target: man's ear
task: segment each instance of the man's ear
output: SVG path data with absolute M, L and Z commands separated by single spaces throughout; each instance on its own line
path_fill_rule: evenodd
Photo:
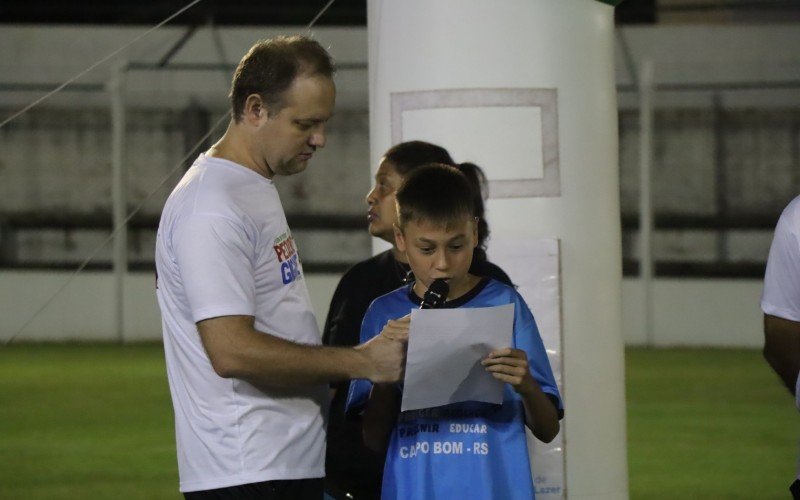
M 404 236 L 401 228 L 396 224 L 393 224 L 393 228 L 395 240 L 395 244 L 400 252 L 406 252 L 406 244 Z
M 263 119 L 268 117 L 268 111 L 265 103 L 259 94 L 250 94 L 244 103 L 243 116 L 245 122 L 251 124 L 258 124 Z

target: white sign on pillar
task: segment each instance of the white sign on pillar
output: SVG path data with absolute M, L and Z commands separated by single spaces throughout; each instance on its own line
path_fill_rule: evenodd
M 621 243 L 619 209 L 616 107 L 613 58 L 613 7 L 593 0 L 414 0 L 394 1 L 368 0 L 371 165 L 376 168 L 383 153 L 394 143 L 416 139 L 441 144 L 459 162 L 471 161 L 484 169 L 490 184 L 486 215 L 492 232 L 488 255 L 509 274 L 535 315 L 566 407 L 560 435 L 551 445 L 534 444 L 532 469 L 538 499 L 573 498 L 618 499 L 627 497 L 627 478 L 621 310 Z
M 557 93 L 555 89 L 532 89 L 452 89 L 391 93 L 391 128 L 393 144 L 410 140 L 422 140 L 445 146 L 455 158 L 463 158 L 482 167 L 488 176 L 490 196 L 494 198 L 544 196 L 559 196 Z

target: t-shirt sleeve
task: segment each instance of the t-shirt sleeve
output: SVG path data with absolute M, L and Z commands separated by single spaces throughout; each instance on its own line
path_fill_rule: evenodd
M 563 417 L 564 407 L 541 336 L 534 318 L 529 308 L 522 297 L 515 291 L 514 344 L 517 349 L 524 350 L 528 356 L 529 366 L 532 375 L 539 384 L 543 392 L 553 400 L 559 413 L 559 418 Z
M 798 239 L 797 206 L 797 202 L 793 202 L 783 212 L 776 227 L 775 233 L 770 250 L 767 264 L 761 301 L 762 311 L 767 314 L 794 321 L 800 321 L 800 243 Z
M 356 416 L 360 415 L 369 398 L 372 387 L 371 381 L 364 379 L 355 379 L 350 384 L 345 411 L 347 416 Z M 360 339 L 361 344 L 379 335 L 386 323 L 386 319 L 383 314 L 379 314 L 380 306 L 373 302 L 368 309 L 364 317 L 361 328 Z
M 255 315 L 254 243 L 240 223 L 223 217 L 211 215 L 190 215 L 173 232 L 172 243 L 175 257 L 194 322 L 214 317 L 234 315 Z

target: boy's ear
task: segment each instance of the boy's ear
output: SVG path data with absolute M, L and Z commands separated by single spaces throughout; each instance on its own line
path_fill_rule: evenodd
M 248 96 L 244 105 L 243 115 L 246 122 L 250 124 L 258 124 L 262 119 L 268 117 L 268 111 L 265 103 L 259 94 L 255 93 Z
M 474 244 L 473 248 L 477 248 L 479 245 L 478 232 L 479 220 L 478 216 L 474 218 L 473 231 L 473 236 Z
M 406 252 L 406 245 L 404 236 L 402 231 L 399 226 L 395 223 L 393 224 L 393 228 L 395 240 L 395 244 L 400 252 Z

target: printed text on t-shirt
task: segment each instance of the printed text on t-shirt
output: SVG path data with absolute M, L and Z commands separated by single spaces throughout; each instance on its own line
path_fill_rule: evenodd
M 288 231 L 276 238 L 273 248 L 281 265 L 281 274 L 283 283 L 288 284 L 296 280 L 301 274 L 298 256 L 293 238 Z

